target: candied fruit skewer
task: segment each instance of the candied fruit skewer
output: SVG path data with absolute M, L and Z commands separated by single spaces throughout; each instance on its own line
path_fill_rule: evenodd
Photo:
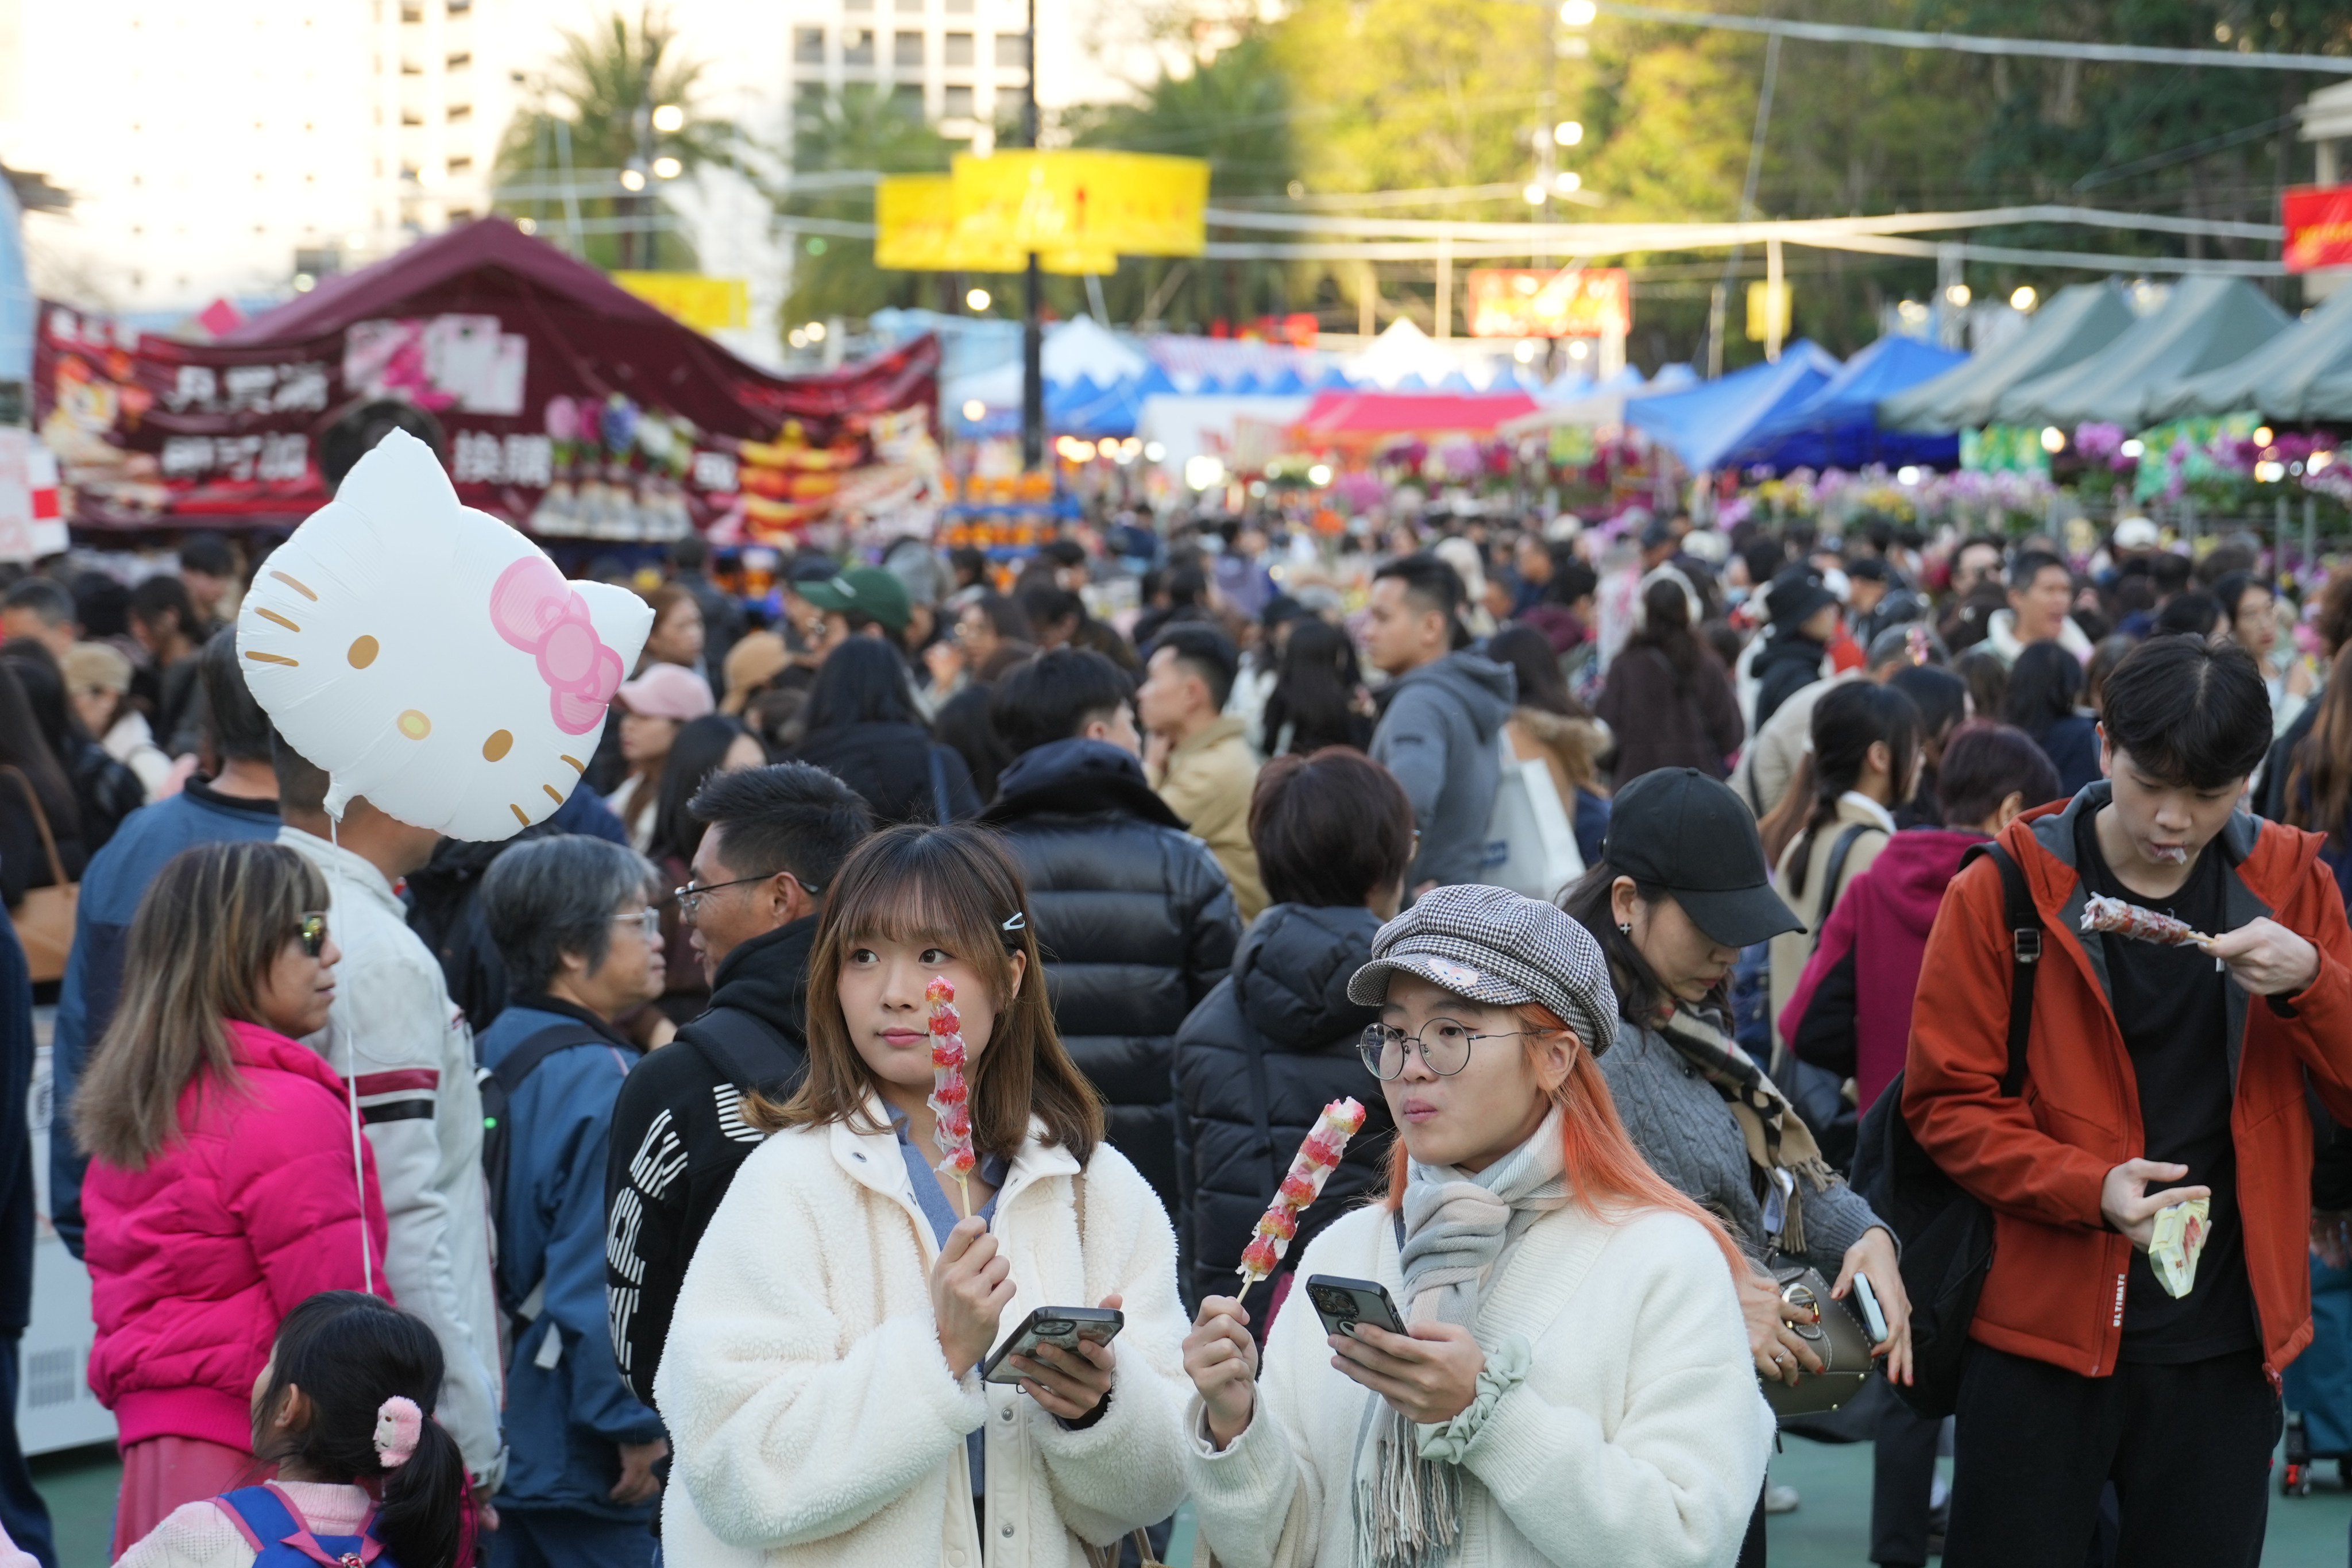
M 929 1023 L 935 1088 L 928 1101 L 936 1117 L 934 1142 L 943 1156 L 939 1168 L 954 1177 L 961 1195 L 962 1215 L 967 1217 L 972 1213 L 969 1179 L 977 1163 L 971 1140 L 969 1089 L 965 1074 L 967 1053 L 954 1001 L 954 986 L 943 976 L 935 976 L 926 989 L 930 1009 Z
M 1276 1271 L 1297 1233 L 1299 1214 L 1318 1197 L 1340 1160 L 1347 1142 L 1363 1124 L 1365 1110 L 1351 1097 L 1328 1103 L 1302 1143 L 1270 1206 L 1257 1223 L 1238 1269 L 1244 1291 Z

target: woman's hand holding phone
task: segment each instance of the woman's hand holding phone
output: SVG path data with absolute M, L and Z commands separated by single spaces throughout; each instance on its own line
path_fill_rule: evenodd
M 1016 1292 L 1009 1278 L 1010 1267 L 983 1219 L 974 1216 L 961 1220 L 950 1233 L 932 1270 L 930 1287 L 938 1339 L 952 1376 L 960 1380 L 986 1356 L 997 1338 L 1000 1318 Z
M 1413 1326 L 1406 1335 L 1398 1335 L 1376 1324 L 1359 1321 L 1349 1334 L 1327 1335 L 1334 1369 L 1380 1395 L 1408 1420 L 1427 1426 L 1451 1421 L 1474 1403 L 1486 1358 L 1470 1329 L 1437 1321 Z
M 1068 1424 L 1083 1421 L 1091 1415 L 1108 1395 L 1116 1368 L 1114 1346 L 1081 1336 L 1075 1352 L 1052 1343 L 1039 1343 L 1034 1355 L 1015 1354 L 1008 1358 L 1010 1364 L 1024 1374 L 1020 1387 L 1050 1414 Z M 1123 1297 L 1114 1293 L 1098 1303 L 1101 1308 L 1116 1311 L 1123 1307 Z
M 1217 1448 L 1226 1448 L 1246 1430 L 1254 1415 L 1257 1352 L 1247 1328 L 1249 1316 L 1237 1297 L 1208 1297 L 1202 1301 L 1195 1324 L 1183 1344 L 1183 1364 L 1204 1404 L 1210 1434 Z

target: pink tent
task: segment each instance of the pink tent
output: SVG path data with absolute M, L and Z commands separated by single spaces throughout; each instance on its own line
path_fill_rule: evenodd
M 1538 405 L 1528 395 L 1517 391 L 1492 395 L 1363 392 L 1335 390 L 1318 394 L 1296 427 L 1307 437 L 1342 438 L 1414 433 L 1462 432 L 1485 434 L 1507 420 L 1533 412 Z

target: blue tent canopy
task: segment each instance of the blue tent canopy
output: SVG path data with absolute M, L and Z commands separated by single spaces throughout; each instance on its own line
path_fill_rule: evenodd
M 1049 388 L 1046 403 L 1047 425 L 1055 432 L 1089 439 L 1133 436 L 1141 404 L 1137 381 L 1122 380 L 1099 388 L 1085 377 L 1066 388 Z
M 1871 463 L 1951 465 L 1958 460 L 1956 434 L 1924 435 L 1881 429 L 1875 408 L 1880 401 L 1952 370 L 1968 359 L 1967 354 L 1905 336 L 1889 334 L 1864 349 L 1806 399 L 1759 423 L 1725 460 L 1743 466 L 1762 465 L 1784 470 L 1800 467 L 1855 468 Z
M 1628 401 L 1625 418 L 1670 447 L 1686 467 L 1696 471 L 1717 468 L 1766 421 L 1805 402 L 1839 372 L 1839 361 L 1808 339 L 1789 345 L 1779 362 L 1753 365 L 1686 391 Z

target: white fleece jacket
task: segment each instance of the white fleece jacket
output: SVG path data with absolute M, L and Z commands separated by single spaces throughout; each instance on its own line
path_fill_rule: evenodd
M 1735 1562 L 1762 1484 L 1775 1422 L 1759 1392 L 1730 1274 L 1718 1247 L 1693 1219 L 1659 1210 L 1605 1224 L 1572 1203 L 1532 1225 L 1484 1302 L 1473 1333 L 1490 1352 L 1510 1336 L 1523 1336 L 1532 1351 L 1527 1380 L 1498 1398 L 1468 1446 L 1462 1467 L 1463 1536 L 1450 1563 L 1459 1568 L 1725 1568 Z M 1318 1317 L 1301 1291 L 1276 1318 L 1259 1384 L 1260 1406 L 1249 1428 L 1223 1453 L 1209 1447 L 1197 1396 L 1187 1407 L 1185 1472 L 1198 1513 L 1201 1548 L 1222 1568 L 1351 1568 L 1357 1560 L 1352 1468 L 1360 1426 L 1376 1395 L 1335 1371 Z M 1381 1206 L 1349 1214 L 1314 1239 L 1298 1268 L 1301 1280 L 1316 1272 L 1378 1280 L 1405 1304 L 1390 1211 Z
M 1084 1568 L 1083 1542 L 1105 1543 L 1170 1515 L 1182 1498 L 1183 1312 L 1177 1295 L 1172 1230 L 1154 1193 L 1117 1151 L 1098 1146 L 1086 1168 L 1084 1241 L 1078 1234 L 1075 1157 L 1032 1136 L 1013 1161 L 992 1223 L 1017 1289 L 999 1325 L 1003 1336 L 1039 1306 L 1094 1305 L 1114 1292 L 1125 1298 L 1111 1405 L 1088 1429 L 1068 1431 L 1019 1390 L 952 1378 L 938 1343 L 928 1281 L 938 1249 L 894 1136 L 835 1125 L 773 1135 L 741 1166 L 697 1250 L 685 1279 L 656 1388 L 677 1458 L 663 1510 L 664 1559 L 679 1568 L 824 1563 L 830 1568 L 982 1568 L 964 1436 L 984 1426 L 988 1568 Z

